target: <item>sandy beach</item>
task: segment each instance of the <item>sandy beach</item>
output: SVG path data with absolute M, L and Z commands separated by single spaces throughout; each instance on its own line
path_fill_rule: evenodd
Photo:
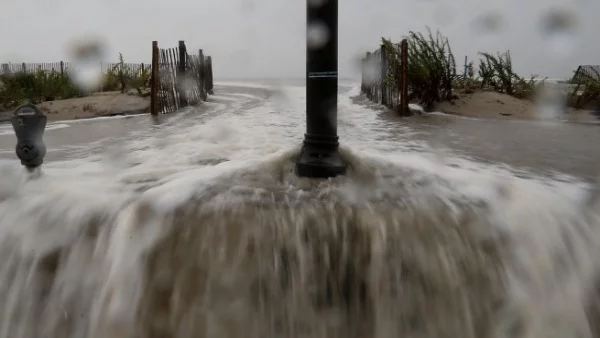
M 122 115 L 129 115 L 149 113 L 150 105 L 150 101 L 149 97 L 141 97 L 133 93 L 128 93 L 122 94 L 118 92 L 107 92 L 95 93 L 86 97 L 44 102 L 37 105 L 40 110 L 47 114 L 49 121 L 55 121 L 79 119 L 83 119 L 96 117 Z M 0 123 L 6 122 L 10 121 L 11 110 L 6 112 L 0 112 Z
M 505 94 L 489 91 L 482 91 L 469 94 L 463 93 L 458 94 L 458 99 L 448 103 L 448 101 L 439 103 L 434 107 L 433 111 L 454 115 L 467 117 L 493 119 L 502 119 L 539 120 L 548 118 L 548 113 L 544 113 L 536 103 L 530 100 L 520 99 Z M 577 109 L 566 107 L 564 111 L 566 120 L 573 122 L 589 122 L 598 121 L 592 110 L 582 109 Z
M 502 93 L 487 91 L 482 91 L 471 93 L 458 93 L 458 99 L 451 101 L 439 102 L 431 112 L 437 112 L 464 117 L 507 120 L 539 120 L 546 119 L 550 116 L 544 114 L 536 103 L 530 100 L 520 99 Z M 150 105 L 150 97 L 141 97 L 132 92 L 123 94 L 117 91 L 95 93 L 86 97 L 44 102 L 37 105 L 40 110 L 47 114 L 49 121 L 55 121 L 92 118 L 106 116 L 143 114 L 149 113 Z M 594 115 L 593 111 L 588 109 L 575 109 L 567 106 L 564 111 L 565 115 L 560 117 L 572 122 L 593 122 L 598 121 L 598 117 Z M 0 123 L 9 122 L 12 111 L 0 112 Z

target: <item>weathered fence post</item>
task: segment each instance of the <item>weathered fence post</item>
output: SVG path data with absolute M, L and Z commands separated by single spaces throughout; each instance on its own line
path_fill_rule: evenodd
M 188 105 L 187 96 L 186 75 L 187 53 L 186 47 L 184 41 L 179 41 L 179 62 L 178 66 L 177 79 L 179 90 L 180 107 L 185 107 Z
M 387 70 L 388 62 L 387 58 L 388 54 L 386 49 L 384 45 L 382 44 L 380 48 L 381 48 L 381 70 L 380 68 L 381 74 L 381 104 L 388 106 L 388 93 L 387 89 L 388 87 Z
M 213 76 L 212 61 L 212 57 L 210 56 L 208 56 L 206 61 L 207 61 L 208 82 L 207 87 L 207 92 L 212 95 L 214 93 L 213 90 Z
M 371 52 L 367 52 L 366 54 L 367 66 L 366 70 L 367 78 L 367 96 L 369 100 L 373 100 L 373 84 L 372 86 L 373 80 L 373 76 L 371 66 L 372 68 L 372 56 Z
M 206 78 L 207 74 L 205 67 L 206 67 L 206 63 L 204 54 L 202 49 L 199 49 L 198 54 L 199 52 L 199 65 L 198 69 L 199 73 L 198 75 L 201 83 L 201 97 L 203 101 L 207 101 L 207 80 Z
M 364 93 L 365 93 L 366 86 L 365 83 L 365 72 L 366 58 L 362 58 L 361 61 L 361 92 Z
M 158 61 L 159 53 L 158 45 L 157 41 L 152 41 L 152 50 L 151 87 L 151 115 L 158 115 L 158 101 L 159 79 L 159 59 Z
M 410 114 L 408 106 L 408 42 L 406 38 L 401 41 L 401 80 L 402 78 L 401 85 L 401 101 L 400 114 L 403 116 L 407 116 Z

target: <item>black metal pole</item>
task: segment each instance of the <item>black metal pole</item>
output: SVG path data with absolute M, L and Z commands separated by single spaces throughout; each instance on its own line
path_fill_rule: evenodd
M 346 166 L 339 155 L 337 129 L 337 96 L 338 74 L 338 0 L 307 0 L 307 52 L 306 87 L 306 132 L 302 149 L 296 163 L 296 174 L 301 177 L 326 178 L 344 174 L 346 170 Z M 317 41 L 312 41 L 310 33 L 318 33 Z

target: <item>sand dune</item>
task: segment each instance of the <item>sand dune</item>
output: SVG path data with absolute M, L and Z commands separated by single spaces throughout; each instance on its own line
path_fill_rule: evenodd
M 132 93 L 122 94 L 119 92 L 102 92 L 85 97 L 43 102 L 36 106 L 43 112 L 46 113 L 50 121 L 81 119 L 105 116 L 126 115 L 149 113 L 150 105 L 150 101 L 148 97 L 144 98 Z M 0 112 L 0 123 L 10 121 L 11 110 L 7 112 Z
M 442 102 L 436 105 L 434 111 L 460 116 L 481 118 L 498 119 L 515 119 L 532 120 L 552 118 L 560 118 L 575 122 L 589 122 L 598 120 L 591 110 L 582 109 L 578 110 L 568 107 L 561 108 L 557 106 L 545 108 L 529 100 L 520 99 L 501 93 L 487 92 L 477 92 L 469 94 L 459 94 L 459 98 L 451 102 Z

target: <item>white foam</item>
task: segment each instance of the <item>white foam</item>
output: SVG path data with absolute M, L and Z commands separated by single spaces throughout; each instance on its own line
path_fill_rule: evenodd
M 304 131 L 305 88 L 297 86 L 277 87 L 277 99 L 246 107 L 246 103 L 260 99 L 253 95 L 220 95 L 225 103 L 207 104 L 209 111 L 177 120 L 171 125 L 145 132 L 105 154 L 46 163 L 40 180 L 30 180 L 16 161 L 0 161 L 0 247 L 6 255 L 6 269 L 0 271 L 0 298 L 5 301 L 0 307 L 0 338 L 22 338 L 31 336 L 31 322 L 37 307 L 47 306 L 46 325 L 56 319 L 52 315 L 60 305 L 72 311 L 82 308 L 87 317 L 72 325 L 82 328 L 97 327 L 100 333 L 105 323 L 119 321 L 120 325 L 129 325 L 140 297 L 147 251 L 167 230 L 160 223 L 197 194 L 213 186 L 233 184 L 233 176 L 248 187 L 282 167 L 282 163 L 301 143 Z M 509 294 L 516 313 L 528 310 L 533 337 L 546 338 L 549 330 L 559 326 L 567 330 L 582 327 L 569 321 L 571 315 L 580 321 L 579 307 L 583 306 L 589 286 L 598 271 L 593 259 L 599 255 L 598 211 L 584 205 L 589 186 L 582 183 L 557 182 L 541 177 L 526 179 L 515 177 L 515 170 L 505 165 L 482 164 L 463 157 L 443 158 L 426 144 L 410 137 L 415 131 L 399 122 L 387 123 L 371 110 L 351 103 L 351 97 L 359 93 L 356 87 L 339 98 L 339 130 L 345 148 L 360 160 L 357 165 L 372 168 L 376 183 L 364 186 L 382 189 L 401 185 L 404 173 L 414 195 L 405 197 L 419 199 L 420 181 L 441 200 L 449 204 L 459 196 L 468 202 L 482 201 L 490 205 L 490 214 L 479 215 L 482 236 L 507 235 L 511 240 L 511 251 L 505 254 L 509 279 Z M 35 270 L 37 259 L 59 249 L 66 258 L 57 276 L 55 296 L 45 304 L 35 304 L 25 281 L 42 276 L 25 277 Z M 342 187 L 357 204 L 377 192 L 366 193 L 351 182 Z M 301 183 L 288 179 L 283 172 L 279 185 L 302 194 Z M 86 234 L 90 223 L 100 227 L 97 242 L 91 243 Z M 567 259 L 571 263 L 564 278 L 555 278 L 561 263 L 558 258 Z M 224 82 L 216 84 L 270 89 L 274 86 L 234 82 Z M 11 321 L 18 306 L 28 307 L 20 321 Z M 566 249 L 566 237 L 577 245 L 574 253 Z M 398 170 L 397 177 L 384 176 L 387 170 Z M 64 122 L 48 127 L 65 128 L 73 124 Z M 10 264 L 16 264 L 17 275 L 9 271 Z M 245 179 L 254 181 L 244 181 L 245 171 L 253 173 Z M 152 217 L 141 217 L 147 211 Z M 76 280 L 80 274 L 85 282 Z
M 51 131 L 70 127 L 70 125 L 66 123 L 56 123 L 52 124 L 48 124 L 45 130 L 46 131 Z M 0 126 L 0 136 L 5 135 L 14 135 L 14 131 L 12 127 L 13 126 L 7 125 L 9 126 Z
M 75 124 L 80 123 L 91 123 L 95 122 L 108 120 L 123 119 L 127 119 L 131 118 L 147 116 L 151 114 L 146 113 L 144 114 L 120 115 L 110 116 L 102 116 L 90 118 L 81 119 L 65 120 L 61 120 L 60 124 L 61 123 Z

